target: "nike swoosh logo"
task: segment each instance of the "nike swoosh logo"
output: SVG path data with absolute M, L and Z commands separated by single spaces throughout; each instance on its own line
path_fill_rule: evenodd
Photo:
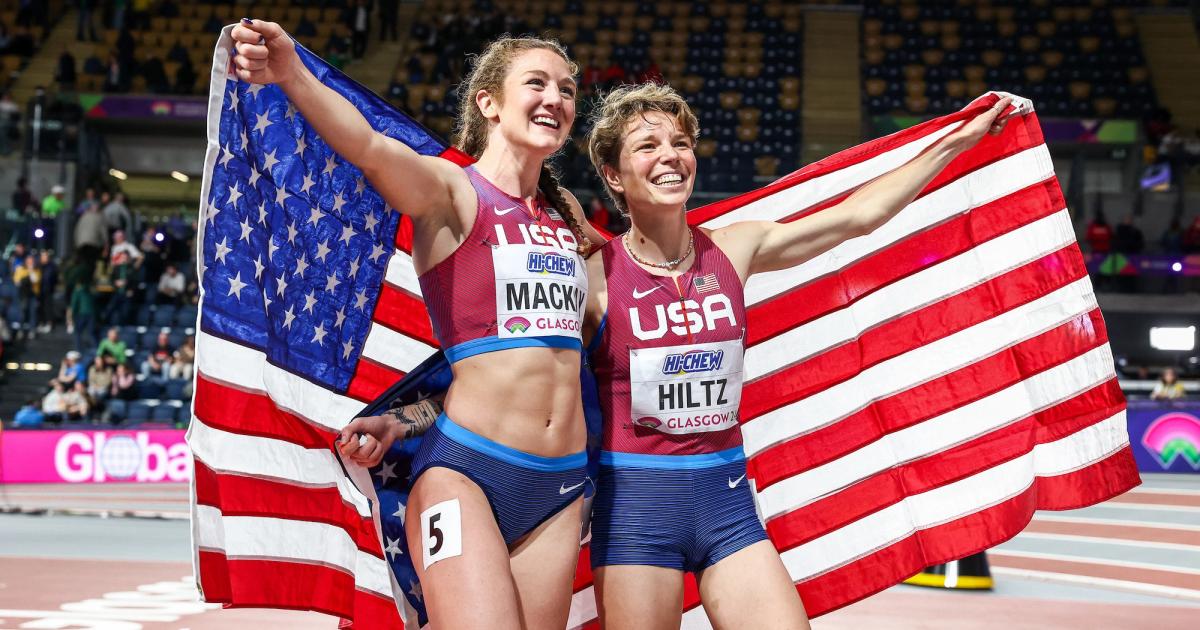
M 494 212 L 497 216 L 502 216 L 517 209 L 516 207 L 511 207 L 504 210 L 501 210 L 494 206 L 493 208 Z
M 562 495 L 566 494 L 574 490 L 579 488 L 588 482 L 586 478 L 583 482 L 567 487 L 564 482 L 559 490 L 559 494 Z
M 636 299 L 640 299 L 648 295 L 661 287 L 657 285 L 646 291 L 640 291 L 635 288 L 633 291 L 633 297 Z
M 746 475 L 744 474 L 735 480 L 728 480 L 728 485 L 730 489 L 734 488 L 744 479 Z

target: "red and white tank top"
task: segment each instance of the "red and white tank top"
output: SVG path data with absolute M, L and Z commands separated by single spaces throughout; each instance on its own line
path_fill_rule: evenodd
M 612 452 L 667 455 L 687 455 L 713 453 L 742 445 L 738 420 L 743 374 L 744 299 L 740 279 L 728 258 L 701 230 L 693 228 L 695 259 L 689 271 L 675 278 L 652 275 L 637 264 L 626 251 L 621 238 L 614 238 L 601 249 L 607 281 L 608 306 L 596 340 L 592 341 L 590 355 L 605 419 L 601 449 Z
M 576 253 L 577 239 L 559 214 L 539 196 L 531 213 L 522 200 L 507 195 L 471 167 L 464 169 L 478 195 L 477 216 L 471 232 L 452 254 L 418 277 L 435 333 L 451 363 L 469 356 L 516 347 L 561 347 L 581 350 L 581 325 L 587 292 L 587 277 L 582 258 Z

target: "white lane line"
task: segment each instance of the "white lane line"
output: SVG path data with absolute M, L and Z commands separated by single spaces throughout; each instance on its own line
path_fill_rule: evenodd
M 1106 525 L 1129 527 L 1137 527 L 1191 531 L 1200 532 L 1200 525 L 1175 524 L 1131 519 L 1114 519 L 1095 517 L 1049 515 L 1039 514 L 1033 518 L 1033 522 L 1041 522 Z
M 1200 591 L 1190 589 L 1107 578 L 1102 578 L 1072 574 L 1003 567 L 991 567 L 992 574 L 996 576 L 1005 576 L 1045 581 L 1075 584 L 1135 592 L 1145 594 L 1200 602 Z
M 1057 541 L 1107 544 L 1178 551 L 1196 552 L 1200 551 L 1200 536 L 1195 544 L 1169 543 L 1083 535 L 1033 532 L 1023 532 L 1015 538 L 1020 539 L 1035 539 Z
M 1102 566 L 1113 566 L 1126 568 L 1161 571 L 1200 576 L 1200 568 L 1192 568 L 1159 564 L 1094 558 L 1090 557 L 1027 551 L 1021 551 L 998 548 L 994 548 L 987 551 L 988 556 L 1039 559 L 1066 562 L 1071 562 Z

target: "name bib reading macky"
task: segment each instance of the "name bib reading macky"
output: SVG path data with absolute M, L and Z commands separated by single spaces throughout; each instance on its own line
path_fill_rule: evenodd
M 513 244 L 493 248 L 492 253 L 495 273 L 498 338 L 515 338 L 552 335 L 581 338 L 581 325 L 587 292 L 587 278 L 582 259 L 577 254 L 544 246 Z
M 630 349 L 631 418 L 635 424 L 671 434 L 684 434 L 723 430 L 737 425 L 737 415 L 743 380 L 743 342 L 739 340 L 655 348 Z

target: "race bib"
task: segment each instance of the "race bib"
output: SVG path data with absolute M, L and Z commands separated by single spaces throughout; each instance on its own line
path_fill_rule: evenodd
M 737 425 L 737 415 L 743 380 L 743 342 L 739 340 L 654 348 L 630 349 L 631 418 L 635 424 L 670 434 L 687 434 L 723 430 Z
M 498 338 L 512 338 L 553 335 L 581 338 L 581 327 L 588 286 L 583 260 L 575 253 L 538 245 L 511 244 L 492 248 L 495 276 Z

